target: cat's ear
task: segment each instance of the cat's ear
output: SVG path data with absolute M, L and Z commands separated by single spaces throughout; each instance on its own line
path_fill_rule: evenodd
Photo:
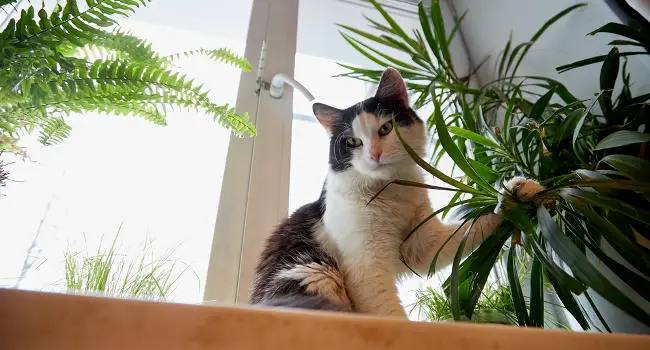
M 320 103 L 315 103 L 313 106 L 313 111 L 316 117 L 320 123 L 327 131 L 331 135 L 333 132 L 333 128 L 337 120 L 342 117 L 343 111 L 333 107 Z
M 375 97 L 385 99 L 391 99 L 399 101 L 406 106 L 408 106 L 408 96 L 405 82 L 399 72 L 395 69 L 389 67 L 383 72 Z

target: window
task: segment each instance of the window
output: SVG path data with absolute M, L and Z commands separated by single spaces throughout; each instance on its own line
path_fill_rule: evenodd
M 22 140 L 30 158 L 25 162 L 18 160 L 11 167 L 11 178 L 20 182 L 10 182 L 0 203 L 0 285 L 41 290 L 64 290 L 64 254 L 94 255 L 100 245 L 107 249 L 120 230 L 117 242 L 117 258 L 132 261 L 142 254 L 144 246 L 159 258 L 173 259 L 178 272 L 185 270 L 168 300 L 200 303 L 203 295 L 212 238 L 229 144 L 230 133 L 207 116 L 185 111 L 174 111 L 168 114 L 168 126 L 160 127 L 138 118 L 97 115 L 74 115 L 69 120 L 72 130 L 71 137 L 59 145 L 44 147 L 37 142 L 36 135 Z M 220 2 L 196 1 L 191 2 L 157 1 L 140 10 L 129 20 L 123 23 L 124 29 L 149 40 L 155 49 L 165 55 L 200 48 L 227 47 L 237 52 L 244 52 L 252 0 L 238 1 L 227 6 Z M 235 104 L 241 72 L 236 69 L 198 56 L 179 61 L 183 71 L 203 82 L 217 102 Z
M 23 139 L 33 161 L 18 162 L 12 166 L 12 177 L 25 182 L 11 183 L 0 203 L 0 240 L 0 276 L 2 285 L 33 289 L 62 290 L 64 252 L 94 252 L 98 246 L 107 247 L 118 232 L 118 252 L 123 259 L 130 259 L 141 255 L 145 241 L 155 253 L 173 252 L 165 256 L 189 268 L 168 300 L 188 302 L 210 301 L 245 302 L 256 262 L 266 238 L 276 224 L 297 208 L 318 198 L 327 171 L 328 137 L 312 114 L 310 101 L 288 87 L 280 99 L 271 98 L 266 90 L 259 91 L 258 71 L 240 74 L 237 70 L 198 57 L 181 60 L 184 71 L 204 82 L 218 101 L 237 105 L 239 112 L 248 112 L 258 131 L 256 138 L 235 138 L 204 115 L 175 111 L 168 114 L 168 127 L 160 128 L 139 119 L 94 115 L 74 116 L 69 119 L 73 129 L 70 139 L 57 146 L 40 147 L 34 138 Z M 254 67 L 262 66 L 261 77 L 267 84 L 277 72 L 292 76 L 304 85 L 322 102 L 343 108 L 364 99 L 374 92 L 374 86 L 354 79 L 332 77 L 345 71 L 337 62 L 370 67 L 376 66 L 350 47 L 337 32 L 336 22 L 358 27 L 366 15 L 376 18 L 377 12 L 366 2 L 354 0 L 248 0 L 226 5 L 205 0 L 182 1 L 162 0 L 151 3 L 122 25 L 127 29 L 151 41 L 155 49 L 167 54 L 201 48 L 229 47 L 245 55 Z M 406 30 L 419 25 L 414 5 L 403 1 L 388 1 L 390 11 Z M 25 263 L 30 266 L 29 272 L 21 276 Z M 422 110 L 420 115 L 426 119 L 429 112 Z M 405 290 L 413 289 L 410 281 Z

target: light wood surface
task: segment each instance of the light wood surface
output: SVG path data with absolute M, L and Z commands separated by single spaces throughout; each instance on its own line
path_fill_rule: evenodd
M 441 323 L 436 324 L 328 313 L 314 313 L 260 309 L 247 307 L 204 306 L 160 303 L 0 289 L 0 349 L 7 350 L 21 349 L 73 350 L 184 349 L 279 349 L 336 350 L 359 349 L 438 349 L 453 350 L 470 349 L 493 350 L 561 350 L 650 349 L 650 336 L 584 333 L 530 329 L 501 326 Z

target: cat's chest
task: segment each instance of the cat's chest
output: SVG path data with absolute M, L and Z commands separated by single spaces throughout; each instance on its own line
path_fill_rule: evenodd
M 345 255 L 352 254 L 363 250 L 370 246 L 380 245 L 385 249 L 395 249 L 410 230 L 419 205 L 418 195 L 376 200 L 368 204 L 366 200 L 361 200 L 342 195 L 344 196 L 332 196 L 327 198 L 324 219 L 324 226 L 329 240 L 336 245 L 339 252 Z

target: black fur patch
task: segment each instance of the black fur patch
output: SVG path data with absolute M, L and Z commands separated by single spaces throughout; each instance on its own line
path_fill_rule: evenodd
M 292 295 L 281 297 L 264 302 L 261 305 L 280 307 L 298 308 L 305 309 L 329 311 L 347 312 L 348 310 L 343 306 L 332 302 L 324 296 L 314 295 L 296 294 Z
M 323 192 L 317 201 L 306 205 L 300 208 L 281 224 L 276 229 L 267 240 L 266 245 L 256 269 L 256 278 L 253 284 L 249 300 L 250 304 L 269 303 L 274 299 L 288 297 L 296 298 L 296 296 L 314 296 L 306 291 L 304 286 L 300 286 L 300 281 L 287 279 L 280 279 L 276 278 L 277 273 L 283 270 L 313 262 L 339 269 L 336 261 L 324 251 L 314 236 L 315 225 L 321 221 L 325 210 L 325 196 Z
M 340 172 L 351 167 L 352 149 L 347 143 L 347 139 L 353 136 L 352 124 L 354 120 L 360 113 L 365 112 L 374 114 L 378 116 L 385 115 L 394 115 L 397 124 L 401 127 L 408 126 L 414 123 L 422 123 L 422 121 L 412 109 L 396 100 L 392 99 L 381 99 L 373 97 L 344 110 L 333 127 L 330 143 L 329 163 L 332 170 Z

